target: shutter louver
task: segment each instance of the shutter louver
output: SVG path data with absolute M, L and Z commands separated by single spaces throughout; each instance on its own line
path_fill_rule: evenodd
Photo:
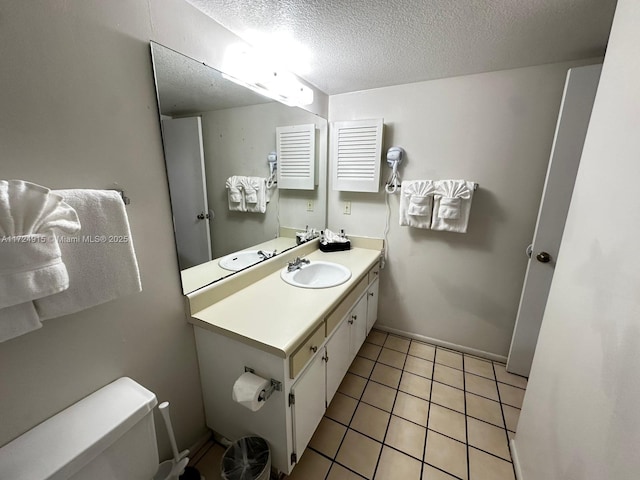
M 278 189 L 292 189 L 313 190 L 315 186 L 315 124 L 282 127 L 276 128 L 277 144 L 277 175 Z
M 379 192 L 379 186 L 383 123 L 382 119 L 338 122 L 333 123 L 332 140 L 333 190 L 363 192 Z

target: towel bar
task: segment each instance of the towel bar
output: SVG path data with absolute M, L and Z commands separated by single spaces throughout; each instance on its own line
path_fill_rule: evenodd
M 125 194 L 124 190 L 117 188 L 110 188 L 109 190 L 117 191 L 121 196 L 124 204 L 128 206 L 131 202 L 130 198 L 127 196 Z

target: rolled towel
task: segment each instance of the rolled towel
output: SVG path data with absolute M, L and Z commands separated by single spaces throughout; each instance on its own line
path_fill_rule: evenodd
M 226 181 L 226 186 L 228 194 L 228 203 L 230 211 L 246 211 L 244 200 L 244 196 L 240 182 L 238 176 L 230 176 Z
M 431 227 L 432 207 L 434 187 L 432 180 L 417 180 L 413 181 L 402 181 L 399 209 L 399 222 L 401 226 L 406 226 L 427 229 Z
M 432 224 L 430 228 L 434 230 L 447 231 L 461 233 L 466 233 L 467 229 L 474 189 L 474 182 L 463 180 L 443 180 L 435 182 L 435 189 Z
M 63 242 L 59 240 L 60 249 L 69 275 L 69 288 L 62 292 L 34 301 L 41 321 L 74 313 L 141 290 L 140 276 L 125 206 L 119 193 L 112 190 L 60 190 L 55 192 L 64 197 L 65 201 L 75 209 L 83 225 L 82 236 L 70 237 Z
M 244 177 L 239 177 L 243 189 L 245 193 L 245 206 L 247 212 L 258 213 L 266 213 L 266 196 L 267 191 L 266 184 L 267 179 L 263 177 L 246 176 Z
M 66 290 L 69 286 L 69 278 L 56 237 L 56 233 L 76 233 L 81 227 L 75 210 L 63 201 L 63 197 L 52 192 L 46 187 L 21 180 L 0 180 L 0 342 L 25 334 L 42 326 L 32 301 Z

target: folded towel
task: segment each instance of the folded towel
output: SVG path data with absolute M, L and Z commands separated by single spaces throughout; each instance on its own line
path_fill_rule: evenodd
M 247 212 L 260 213 L 266 213 L 266 191 L 267 193 L 266 183 L 267 179 L 262 177 L 242 176 L 238 178 L 244 192 L 245 207 Z
M 246 211 L 244 200 L 244 196 L 240 182 L 238 176 L 231 176 L 226 181 L 226 185 L 228 196 L 228 203 L 230 211 L 239 211 L 243 212 Z
M 411 195 L 409 198 L 409 205 L 407 213 L 411 216 L 431 216 L 432 200 L 432 196 Z
M 14 305 L 10 307 L 0 309 L 0 343 L 30 332 L 42 327 L 33 302 L 30 301 L 25 303 Z
M 399 221 L 401 226 L 406 226 L 429 229 L 431 225 L 431 217 L 434 186 L 432 180 L 418 180 L 414 181 L 402 181 L 399 209 Z
M 63 291 L 69 287 L 69 279 L 67 269 L 61 257 L 61 251 L 57 242 L 56 232 L 76 233 L 81 227 L 75 210 L 63 201 L 62 196 L 53 193 L 46 187 L 20 180 L 0 180 L 0 342 L 19 336 L 41 327 L 33 301 Z
M 474 188 L 474 182 L 470 182 L 463 180 L 443 180 L 436 182 L 435 189 L 432 224 L 431 226 L 432 230 L 448 231 L 462 233 L 466 233 L 467 229 Z
M 0 298 L 0 308 L 4 308 L 34 300 L 63 291 L 69 287 L 69 279 L 66 266 L 63 262 L 60 249 L 55 237 L 51 234 L 33 235 L 0 237 L 0 290 L 2 294 Z
M 63 292 L 36 300 L 35 305 L 40 319 L 45 320 L 77 312 L 128 294 L 141 291 L 140 277 L 127 216 L 122 198 L 118 192 L 110 190 L 60 190 L 55 192 L 60 194 L 69 205 L 75 209 L 82 224 L 82 236 L 58 238 L 61 253 L 69 274 L 69 288 Z

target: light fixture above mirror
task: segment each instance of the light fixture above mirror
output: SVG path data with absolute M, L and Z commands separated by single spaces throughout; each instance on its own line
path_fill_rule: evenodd
M 314 91 L 298 80 L 294 74 L 282 67 L 273 63 L 269 57 L 262 54 L 249 45 L 235 44 L 229 47 L 225 53 L 223 78 L 231 81 L 250 89 L 255 92 L 278 101 L 289 106 L 304 106 L 311 105 L 314 100 Z

